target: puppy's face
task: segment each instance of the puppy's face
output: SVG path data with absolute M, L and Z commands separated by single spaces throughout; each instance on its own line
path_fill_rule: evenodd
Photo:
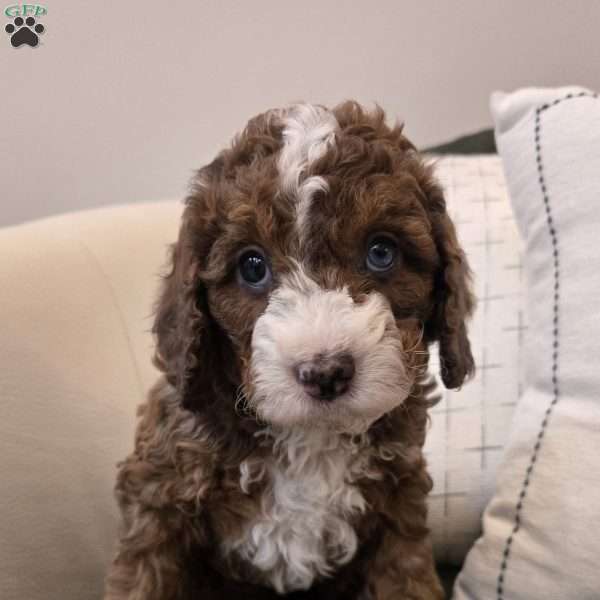
M 202 394 L 218 391 L 228 379 L 237 389 L 237 400 L 262 420 L 277 426 L 320 425 L 346 432 L 359 432 L 405 400 L 426 359 L 424 351 L 429 341 L 439 340 L 445 384 L 458 387 L 473 365 L 463 323 L 473 304 L 467 286 L 468 269 L 447 216 L 441 192 L 399 128 L 388 129 L 380 112 L 369 114 L 352 102 L 331 111 L 306 104 L 267 113 L 252 120 L 236 141 L 211 164 L 200 171 L 187 204 L 179 240 L 174 251 L 174 265 L 159 304 L 155 330 L 158 337 L 157 363 L 180 389 L 188 405 L 202 402 Z

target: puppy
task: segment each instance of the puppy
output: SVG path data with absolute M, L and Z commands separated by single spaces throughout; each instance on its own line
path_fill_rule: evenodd
M 302 104 L 258 115 L 211 164 L 199 170 L 185 206 L 178 240 L 172 249 L 172 267 L 164 280 L 153 329 L 157 340 L 155 363 L 164 375 L 141 408 L 133 453 L 120 465 L 116 492 L 124 520 L 118 548 L 107 578 L 106 600 L 320 599 L 417 600 L 442 598 L 426 526 L 426 496 L 432 486 L 422 454 L 431 388 L 427 373 L 428 345 L 438 341 L 445 386 L 456 389 L 474 369 L 464 321 L 473 309 L 468 266 L 445 208 L 442 190 L 399 126 L 388 127 L 381 109 L 368 112 L 352 101 L 332 108 Z

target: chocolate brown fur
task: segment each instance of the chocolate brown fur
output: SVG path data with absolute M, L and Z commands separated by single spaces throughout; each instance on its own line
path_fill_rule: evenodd
M 369 509 L 350 518 L 359 543 L 353 558 L 326 577 L 317 577 L 309 589 L 287 592 L 288 598 L 380 600 L 441 598 L 426 525 L 426 496 L 432 486 L 422 454 L 431 387 L 426 378 L 429 343 L 439 341 L 443 382 L 457 388 L 474 369 L 464 322 L 473 309 L 467 264 L 446 211 L 441 189 L 399 127 L 387 127 L 382 110 L 369 113 L 351 101 L 332 109 L 339 126 L 334 144 L 302 176 L 323 176 L 329 190 L 315 193 L 309 208 L 302 244 L 295 228 L 296 198 L 281 190 L 277 161 L 282 148 L 282 123 L 276 110 L 254 118 L 231 145 L 197 175 L 183 215 L 179 238 L 172 250 L 172 266 L 163 283 L 154 328 L 157 341 L 155 364 L 164 374 L 141 409 L 134 451 L 120 466 L 116 490 L 124 519 L 118 549 L 107 579 L 106 600 L 270 599 L 279 597 L 252 564 L 219 551 L 223 539 L 235 538 L 258 512 L 269 481 L 257 478 L 245 492 L 240 485 L 240 464 L 260 467 L 273 451 L 268 442 L 260 444 L 255 434 L 265 426 L 244 400 L 254 392 L 251 367 L 253 325 L 268 306 L 269 294 L 251 294 L 235 278 L 237 251 L 251 243 L 268 250 L 274 276 L 273 287 L 301 261 L 319 286 L 327 291 L 345 286 L 356 303 L 375 291 L 387 297 L 406 349 L 404 360 L 413 382 L 411 392 L 402 403 L 370 425 L 364 448 L 365 476 L 354 481 Z M 402 262 L 388 278 L 375 277 L 364 269 L 364 247 L 371 233 L 390 230 L 399 241 Z

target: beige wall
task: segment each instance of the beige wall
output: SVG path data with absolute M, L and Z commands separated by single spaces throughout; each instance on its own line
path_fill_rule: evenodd
M 82 207 L 183 196 L 191 171 L 207 160 L 249 116 L 268 107 L 299 99 L 330 104 L 346 98 L 379 103 L 392 115 L 405 119 L 409 135 L 420 145 L 445 140 L 451 136 L 489 125 L 488 98 L 490 91 L 528 85 L 561 85 L 573 83 L 600 88 L 599 0 L 464 0 L 378 1 L 308 0 L 147 2 L 49 1 L 42 46 L 13 49 L 2 29 L 0 43 L 0 225 Z

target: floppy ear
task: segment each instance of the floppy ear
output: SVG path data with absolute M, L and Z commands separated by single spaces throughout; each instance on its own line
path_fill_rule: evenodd
M 199 232 L 200 225 L 191 218 L 198 205 L 189 200 L 183 215 L 178 240 L 171 248 L 171 267 L 164 280 L 156 307 L 154 324 L 152 330 L 156 337 L 156 347 L 154 363 L 165 375 L 168 382 L 175 387 L 184 407 L 195 410 L 213 401 L 223 386 L 227 384 L 227 378 L 218 375 L 226 370 L 223 366 L 223 342 L 217 326 L 211 317 L 208 308 L 206 289 L 200 277 L 201 269 L 199 258 L 207 253 L 208 249 L 199 242 L 200 237 L 205 243 L 207 236 Z
M 197 366 L 202 337 L 205 326 L 205 319 L 201 305 L 204 292 L 198 276 L 199 266 L 194 254 L 190 229 L 190 220 L 187 215 L 189 208 L 185 209 L 178 240 L 170 249 L 170 270 L 164 278 L 159 298 L 156 307 L 156 315 L 152 331 L 156 337 L 156 347 L 154 363 L 165 375 L 169 383 L 180 392 L 181 397 L 185 397 L 191 377 Z
M 466 378 L 474 373 L 475 368 L 466 328 L 466 321 L 474 309 L 474 297 L 470 289 L 471 273 L 464 253 L 458 242 L 454 226 L 446 211 L 445 202 L 441 189 L 435 183 L 431 183 L 428 195 L 433 237 L 440 257 L 440 267 L 436 275 L 434 294 L 434 306 L 433 311 L 426 325 L 426 336 L 431 341 L 438 341 L 441 366 L 441 376 L 446 387 L 452 389 L 460 387 Z

